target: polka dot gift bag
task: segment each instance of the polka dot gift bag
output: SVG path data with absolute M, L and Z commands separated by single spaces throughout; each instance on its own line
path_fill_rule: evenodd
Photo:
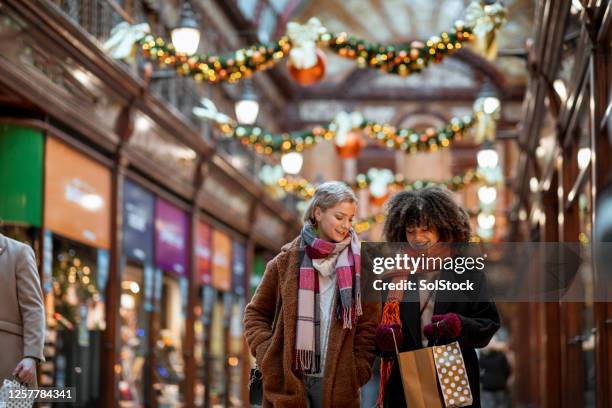
M 447 345 L 434 346 L 406 352 L 399 353 L 396 343 L 396 352 L 407 406 L 411 408 L 450 408 L 467 406 L 472 404 L 472 396 L 463 359 L 458 342 L 454 342 Z
M 462 407 L 471 405 L 473 401 L 465 366 L 458 341 L 449 344 L 432 347 L 434 363 L 436 370 L 441 393 L 444 399 L 444 406 L 447 408 Z
M 34 400 L 32 393 L 28 388 L 22 385 L 17 381 L 13 379 L 5 379 L 0 390 L 0 408 L 30 408 L 33 406 Z

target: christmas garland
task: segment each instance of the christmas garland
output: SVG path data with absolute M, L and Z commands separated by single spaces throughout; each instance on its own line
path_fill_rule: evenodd
M 282 60 L 289 51 L 291 46 L 287 37 L 283 37 L 276 42 L 267 44 L 258 44 L 234 52 L 226 56 L 210 55 L 198 55 L 190 56 L 176 52 L 172 43 L 168 43 L 161 37 L 156 38 L 149 34 L 138 42 L 139 47 L 146 58 L 157 61 L 161 66 L 172 66 L 179 75 L 191 76 L 197 81 L 205 81 L 213 83 L 226 81 L 232 83 L 250 76 L 255 72 L 267 69 L 275 65 L 278 61 Z
M 440 147 L 448 147 L 453 139 L 460 139 L 463 133 L 474 125 L 475 121 L 473 116 L 466 116 L 463 118 L 454 118 L 445 126 L 439 129 L 429 128 L 421 132 L 417 132 L 409 128 L 396 129 L 395 127 L 390 125 L 371 122 L 364 123 L 360 128 L 364 130 L 366 135 L 375 140 L 381 145 L 391 149 L 401 150 L 410 153 L 415 153 L 421 151 L 436 151 Z
M 163 66 L 172 66 L 181 75 L 190 75 L 196 80 L 212 83 L 225 82 L 235 82 L 250 76 L 255 72 L 270 68 L 289 55 L 291 67 L 298 70 L 307 70 L 323 63 L 316 51 L 325 46 L 341 56 L 355 60 L 358 66 L 379 69 L 388 73 L 404 76 L 421 71 L 431 63 L 439 63 L 445 56 L 462 47 L 464 42 L 470 42 L 475 39 L 476 47 L 485 55 L 494 56 L 494 36 L 506 19 L 506 10 L 499 2 L 488 6 L 479 1 L 473 1 L 466 10 L 466 22 L 456 21 L 453 32 L 444 32 L 423 42 L 415 41 L 410 44 L 388 45 L 367 42 L 344 33 L 336 34 L 328 32 L 318 19 L 312 18 L 305 24 L 287 23 L 287 35 L 270 44 L 258 44 L 238 50 L 225 56 L 213 55 L 198 55 L 190 56 L 177 52 L 172 44 L 162 38 L 151 35 L 149 25 L 145 23 L 131 25 L 123 21 L 112 30 L 110 38 L 103 45 L 113 58 L 122 59 L 132 56 L 134 44 L 138 46 L 145 57 L 156 61 Z M 315 80 L 319 80 L 325 69 Z
M 373 225 L 380 223 L 384 221 L 386 217 L 383 213 L 380 213 L 358 220 L 354 223 L 354 229 L 357 234 L 361 234 L 371 229 Z M 467 214 L 473 217 L 478 215 L 482 211 L 478 210 L 466 210 Z M 477 235 L 473 237 L 472 242 L 476 242 L 480 239 Z
M 410 181 L 405 179 L 403 175 L 399 174 L 394 176 L 394 179 L 386 184 L 387 189 L 394 187 L 406 191 L 417 190 L 431 186 L 435 186 L 444 187 L 452 191 L 459 191 L 471 184 L 484 180 L 483 174 L 471 168 L 462 175 L 457 175 L 448 180 L 443 182 L 427 180 L 422 180 Z M 303 199 L 307 200 L 312 198 L 316 189 L 316 185 L 301 177 L 282 177 L 277 180 L 278 186 L 288 193 L 294 194 Z M 354 181 L 346 183 L 353 189 L 356 190 L 368 188 L 375 180 L 364 174 L 359 174 Z
M 355 60 L 360 68 L 368 67 L 403 76 L 420 72 L 431 63 L 439 63 L 445 56 L 462 47 L 462 43 L 471 41 L 474 37 L 471 28 L 466 27 L 462 22 L 455 22 L 455 32 L 444 32 L 437 36 L 433 36 L 425 42 L 415 41 L 408 45 L 386 45 L 375 43 L 370 43 L 364 40 L 349 36 L 345 33 L 335 36 L 327 43 L 330 49 L 340 56 Z
M 364 134 L 382 146 L 391 149 L 412 153 L 427 151 L 435 151 L 439 148 L 448 147 L 453 140 L 460 140 L 464 132 L 473 127 L 475 123 L 474 116 L 469 115 L 462 118 L 454 118 L 446 125 L 439 129 L 429 128 L 419 132 L 409 128 L 402 128 L 398 129 L 392 125 L 362 120 L 351 128 L 363 130 Z M 334 139 L 339 134 L 335 122 L 322 126 L 317 126 L 309 130 L 287 133 L 275 134 L 257 126 L 251 126 L 239 125 L 230 120 L 224 120 L 224 123 L 215 122 L 219 127 L 224 136 L 236 138 L 244 145 L 253 149 L 259 153 L 269 155 L 280 153 L 282 154 L 294 151 L 299 152 L 321 141 Z M 195 113 L 201 110 L 194 110 Z

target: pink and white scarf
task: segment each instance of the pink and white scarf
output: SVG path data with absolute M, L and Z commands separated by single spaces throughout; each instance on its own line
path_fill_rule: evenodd
M 313 265 L 313 259 L 321 259 L 338 253 L 335 267 L 337 287 L 340 302 L 336 302 L 336 318 L 343 320 L 343 328 L 351 330 L 358 316 L 362 315 L 360 284 L 360 250 L 359 243 L 356 233 L 351 229 L 349 234 L 344 241 L 337 243 L 322 240 L 316 237 L 315 231 L 310 223 L 305 223 L 302 230 L 300 247 L 301 263 L 299 271 L 297 326 L 295 362 L 295 369 L 306 374 L 315 374 L 321 372 L 320 323 L 320 307 L 318 274 Z

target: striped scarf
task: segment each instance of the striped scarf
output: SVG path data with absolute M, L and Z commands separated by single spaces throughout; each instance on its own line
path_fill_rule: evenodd
M 325 241 L 317 238 L 314 229 L 310 223 L 305 223 L 301 235 L 300 252 L 301 262 L 299 274 L 296 349 L 294 365 L 296 370 L 305 374 L 316 374 L 321 372 L 320 321 L 319 279 L 313 265 L 313 259 L 321 259 L 337 253 L 337 258 L 335 267 L 337 286 L 340 302 L 336 302 L 336 319 L 342 319 L 344 329 L 352 329 L 358 316 L 362 315 L 360 287 L 360 251 L 358 239 L 356 234 L 352 229 L 349 235 L 344 241 L 337 243 Z

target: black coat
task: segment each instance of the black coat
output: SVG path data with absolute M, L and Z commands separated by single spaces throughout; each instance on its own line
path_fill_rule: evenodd
M 489 298 L 485 275 L 477 271 L 459 275 L 451 271 L 442 271 L 439 278 L 459 282 L 465 279 L 476 281 L 475 291 L 468 293 L 464 292 L 450 296 L 443 293 L 437 293 L 433 314 L 438 315 L 452 312 L 458 315 L 462 324 L 461 334 L 457 340 L 460 345 L 474 402 L 470 407 L 480 407 L 479 364 L 475 349 L 485 347 L 500 326 L 500 319 L 494 301 L 482 301 Z M 420 308 L 418 291 L 405 291 L 404 301 L 400 302 L 400 316 L 402 325 L 403 341 L 399 348 L 399 352 L 410 351 L 423 348 L 421 335 Z M 398 365 L 395 361 L 391 375 L 386 385 L 384 403 L 384 407 L 406 407 L 406 403 Z M 434 346 L 433 342 L 429 342 L 428 346 Z M 444 344 L 449 342 L 439 342 L 436 344 Z

